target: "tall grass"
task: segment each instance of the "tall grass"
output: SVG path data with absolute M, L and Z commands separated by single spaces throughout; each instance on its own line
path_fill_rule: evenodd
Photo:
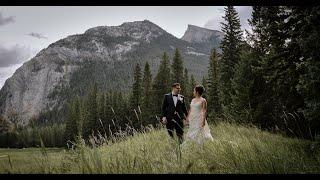
M 297 139 L 289 139 L 284 137 L 263 132 L 255 128 L 249 128 L 221 122 L 218 126 L 211 128 L 215 137 L 213 142 L 208 142 L 201 146 L 194 144 L 185 144 L 180 147 L 177 142 L 170 139 L 164 130 L 155 130 L 145 133 L 136 135 L 134 139 L 130 139 L 124 142 L 101 147 L 100 152 L 104 154 L 105 170 L 106 173 L 296 173 L 300 172 L 303 173 L 320 172 L 319 159 L 319 154 L 311 155 L 308 151 L 310 142 Z
M 320 151 L 319 146 L 314 149 L 313 142 L 294 138 L 288 138 L 278 134 L 272 134 L 268 132 L 262 131 L 254 127 L 246 127 L 224 122 L 221 122 L 216 125 L 210 125 L 214 140 L 206 142 L 202 145 L 190 143 L 186 143 L 179 145 L 177 139 L 171 139 L 164 128 L 154 128 L 150 127 L 143 129 L 143 132 L 138 132 L 131 129 L 132 132 L 128 133 L 126 131 L 120 132 L 112 138 L 91 138 L 90 143 L 86 144 L 84 140 L 80 138 L 75 143 L 68 151 L 61 153 L 59 159 L 55 159 L 49 154 L 44 154 L 38 158 L 46 162 L 46 166 L 38 162 L 39 166 L 43 166 L 36 172 L 43 173 L 106 173 L 117 174 L 154 173 L 158 174 L 179 173 L 264 173 L 320 173 Z M 27 168 L 18 172 L 28 172 Z

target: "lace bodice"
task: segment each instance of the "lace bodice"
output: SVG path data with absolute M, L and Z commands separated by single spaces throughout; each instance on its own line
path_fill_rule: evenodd
M 191 110 L 194 111 L 200 112 L 201 110 L 201 101 L 198 102 L 192 101 L 190 105 L 191 106 Z

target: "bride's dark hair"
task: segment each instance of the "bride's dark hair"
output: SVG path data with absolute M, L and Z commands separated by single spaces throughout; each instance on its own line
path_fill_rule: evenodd
M 200 96 L 205 92 L 205 88 L 201 85 L 196 85 L 195 90 Z

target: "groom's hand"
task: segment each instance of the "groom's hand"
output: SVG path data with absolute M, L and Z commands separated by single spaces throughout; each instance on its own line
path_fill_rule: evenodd
M 168 123 L 167 122 L 166 117 L 163 117 L 161 123 L 162 121 L 162 125 L 163 123 L 164 125 Z
M 190 125 L 188 124 L 188 120 L 184 119 L 183 120 L 183 124 L 186 126 Z

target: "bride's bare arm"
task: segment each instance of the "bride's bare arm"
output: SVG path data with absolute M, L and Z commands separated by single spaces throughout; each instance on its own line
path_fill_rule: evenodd
M 186 119 L 186 122 L 189 123 L 189 118 L 191 110 L 191 104 L 190 102 L 189 108 Z M 191 101 L 192 103 L 192 100 Z
M 205 125 L 205 121 L 207 110 L 207 103 L 205 99 L 204 98 L 202 102 L 201 115 L 202 113 L 201 120 L 201 124 L 203 128 Z
M 186 120 L 186 125 L 190 124 L 189 123 L 189 117 L 190 111 L 189 109 L 187 116 L 185 120 Z
M 187 123 L 189 120 L 190 108 L 186 117 L 186 118 Z

